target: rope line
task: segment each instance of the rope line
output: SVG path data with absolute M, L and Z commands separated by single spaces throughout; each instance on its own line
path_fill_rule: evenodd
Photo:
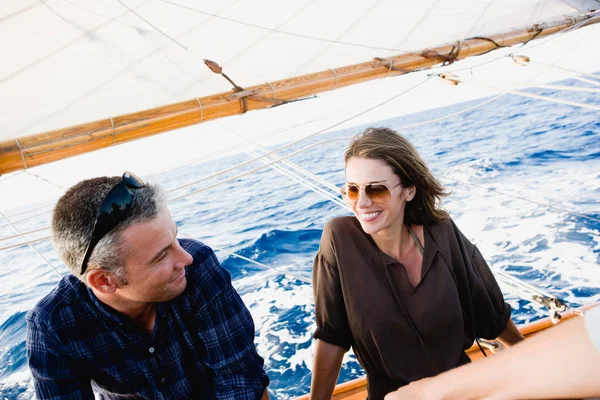
M 51 269 L 57 274 L 59 278 L 62 278 L 62 275 L 42 253 L 36 248 L 34 247 L 32 243 L 29 243 L 29 247 L 34 250 L 34 252 L 38 254 Z M 7 221 L 10 225 L 15 231 L 15 232 L 19 233 L 19 230 L 5 217 L 3 213 L 0 212 L 0 216 Z M 23 235 L 19 235 L 24 239 L 26 239 Z
M 12 18 L 17 16 L 23 13 L 25 13 L 36 7 L 40 6 L 43 2 L 37 2 L 16 11 L 1 18 L 0 19 L 0 24 L 5 22 Z
M 286 271 L 281 270 L 276 267 L 270 266 L 232 252 L 230 252 L 222 248 L 211 245 L 211 248 L 225 253 L 231 256 L 242 259 L 249 262 L 259 266 L 265 269 L 273 271 L 279 274 L 289 276 L 308 284 L 312 284 L 311 281 L 293 273 Z
M 550 209 L 562 212 L 572 216 L 597 222 L 600 222 L 600 218 L 574 212 L 569 209 L 557 206 L 550 204 L 540 202 L 519 196 L 500 191 L 495 188 L 482 186 L 469 182 L 447 176 L 448 175 L 439 174 L 437 175 L 445 179 L 450 180 L 457 182 L 461 184 L 467 185 L 488 191 L 508 197 L 531 203 Z
M 160 29 L 131 8 L 125 4 L 120 0 L 115 0 L 119 3 L 131 13 L 133 14 L 160 33 L 187 51 L 191 51 L 174 38 L 170 36 L 165 32 Z
M 19 232 L 12 235 L 5 236 L 0 238 L 0 241 L 5 240 L 12 239 L 16 237 L 22 237 L 25 235 L 35 233 L 46 230 L 50 229 L 50 226 L 47 226 L 33 230 L 25 232 Z M 8 221 L 8 225 L 12 226 L 14 229 L 14 226 L 7 217 L 1 213 L 4 220 Z
M 530 58 L 529 63 L 531 64 L 535 64 L 539 65 L 564 72 L 572 76 L 576 79 L 580 79 L 581 81 L 595 85 L 600 85 L 600 76 L 588 73 L 582 72 L 567 68 L 557 66 L 539 61 L 531 60 Z M 580 76 L 584 76 L 593 79 L 591 80 L 580 78 Z
M 513 87 L 515 90 L 531 88 L 551 89 L 555 90 L 577 92 L 600 93 L 600 88 L 595 88 L 571 86 L 547 84 L 514 82 L 504 81 L 482 80 L 469 77 L 467 78 L 460 78 L 460 82 L 478 84 L 496 88 L 500 90 L 505 90 L 501 87 L 505 85 L 509 87 Z M 596 84 L 600 85 L 600 81 Z
M 324 179 L 313 173 L 288 160 L 281 158 L 277 153 L 273 153 L 271 156 L 272 159 L 276 159 L 281 161 L 281 163 L 295 170 L 301 174 L 331 190 L 336 197 L 339 193 L 339 188 Z M 219 125 L 237 135 L 248 142 L 252 143 L 264 153 L 268 153 L 268 150 L 255 141 L 246 137 L 246 136 L 237 131 L 232 128 L 221 123 L 218 123 Z M 260 153 L 255 153 L 257 157 L 261 155 Z
M 339 198 L 332 195 L 316 184 L 305 179 L 303 179 L 297 175 L 279 165 L 275 164 L 271 164 L 270 167 L 278 171 L 284 175 L 306 187 L 316 193 L 331 201 L 335 204 L 344 208 L 349 209 Z M 258 153 L 250 151 L 249 154 L 254 156 L 258 155 Z M 276 161 L 282 161 L 272 156 Z M 265 163 L 269 161 L 263 159 L 262 162 Z
M 391 51 L 397 51 L 407 53 L 410 51 L 398 48 L 393 48 L 367 45 L 337 40 L 328 39 L 302 34 L 267 27 L 242 21 L 197 9 L 179 4 L 166 0 L 161 0 L 162 2 L 208 16 L 230 22 L 258 29 L 295 37 L 311 40 L 329 43 L 368 49 Z
M 465 80 L 460 79 L 459 82 L 465 83 L 477 86 L 498 90 L 515 95 L 536 99 L 561 104 L 590 109 L 593 110 L 600 111 L 600 106 L 597 106 L 589 104 L 576 102 L 568 100 L 561 99 L 557 99 L 547 96 L 538 95 L 517 90 L 505 89 L 493 85 L 480 83 L 469 79 Z
M 521 51 L 526 50 L 530 50 L 538 47 L 543 46 L 582 26 L 587 24 L 588 21 L 582 21 L 572 26 L 552 35 L 545 37 L 534 43 L 529 43 L 525 46 L 521 46 Z M 514 55 L 510 52 L 511 47 L 504 47 L 510 51 L 505 53 L 504 54 L 502 48 L 496 51 L 497 56 L 476 64 L 472 66 L 459 68 L 451 68 L 447 70 L 455 73 L 460 71 L 469 70 L 498 61 L 499 59 L 507 57 L 512 57 Z M 589 15 L 594 15 L 600 11 L 590 12 Z
M 48 236 L 46 236 L 30 240 L 27 241 L 1 247 L 0 246 L 0 251 L 16 248 L 31 244 L 36 243 L 50 239 L 52 238 L 49 234 Z M 25 232 L 22 234 L 26 234 Z
M 82 33 L 72 40 L 66 43 L 62 46 L 50 52 L 21 68 L 1 78 L 0 79 L 0 83 L 4 83 L 4 82 L 14 78 L 58 54 L 85 38 L 85 39 L 89 38 L 90 34 L 104 27 L 126 15 L 128 13 L 122 13 Z M 146 0 L 136 6 L 138 8 L 149 2 L 151 0 Z

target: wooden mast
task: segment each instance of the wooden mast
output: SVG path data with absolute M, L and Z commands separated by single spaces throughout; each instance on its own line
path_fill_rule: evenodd
M 584 14 L 576 17 L 548 23 L 534 25 L 528 28 L 490 36 L 486 38 L 473 38 L 424 50 L 419 53 L 409 53 L 300 76 L 265 84 L 250 87 L 240 92 L 233 91 L 181 102 L 165 106 L 65 128 L 3 141 L 0 142 L 0 175 L 19 170 L 41 165 L 65 158 L 164 132 L 219 118 L 273 106 L 272 99 L 287 101 L 371 80 L 404 74 L 483 54 L 501 47 L 506 47 L 543 37 L 574 27 L 579 27 L 600 22 L 600 15 Z

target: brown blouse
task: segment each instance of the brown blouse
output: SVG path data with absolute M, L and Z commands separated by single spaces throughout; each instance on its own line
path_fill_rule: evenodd
M 475 336 L 495 339 L 505 327 L 511 312 L 487 264 L 475 246 L 469 242 L 451 220 L 437 225 L 424 226 L 422 278 L 417 286 L 413 288 L 403 265 L 380 250 L 369 235 L 364 233 L 356 217 L 340 217 L 332 220 L 325 226 L 313 269 L 313 287 L 315 302 L 317 328 L 313 337 L 348 349 L 352 346 L 358 360 L 366 371 L 369 385 L 369 400 L 382 399 L 385 394 L 414 380 L 435 375 L 469 361 L 463 350 L 472 345 Z

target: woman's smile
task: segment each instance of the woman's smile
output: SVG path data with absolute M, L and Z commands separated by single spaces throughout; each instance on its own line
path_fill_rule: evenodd
M 361 220 L 365 222 L 370 222 L 375 220 L 382 212 L 383 211 L 374 211 L 368 212 L 358 211 L 358 215 L 360 219 Z

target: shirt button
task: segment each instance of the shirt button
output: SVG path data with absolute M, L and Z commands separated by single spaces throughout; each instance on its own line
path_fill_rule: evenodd
M 148 351 L 151 353 L 154 353 L 155 350 L 154 347 L 150 347 Z
M 160 383 L 163 384 L 167 381 L 166 380 L 164 377 L 160 379 Z

